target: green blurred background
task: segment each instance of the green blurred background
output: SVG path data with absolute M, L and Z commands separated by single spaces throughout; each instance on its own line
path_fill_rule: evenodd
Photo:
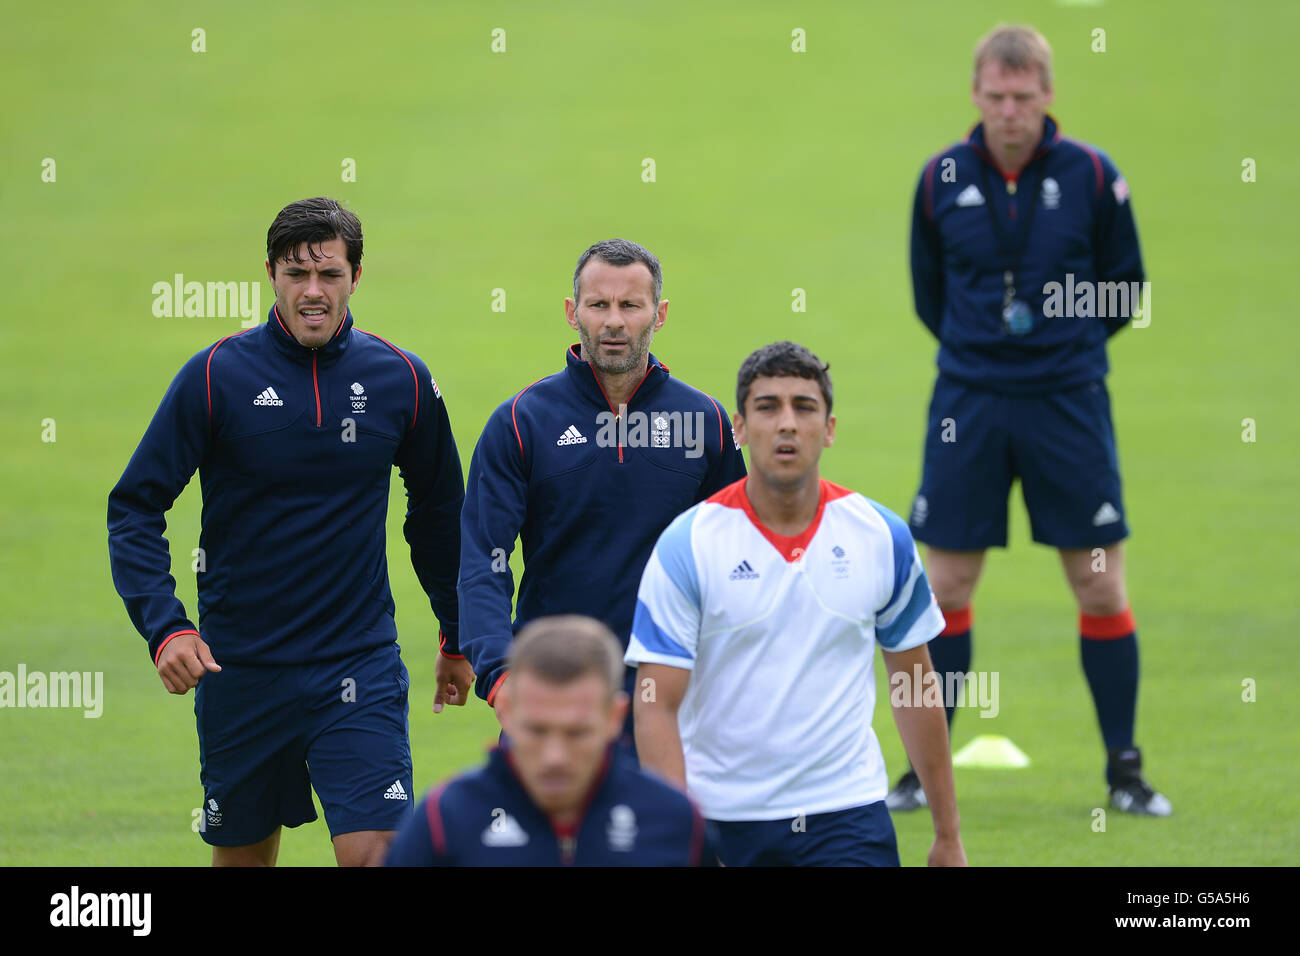
M 79 710 L 0 709 L 0 864 L 206 864 L 210 854 L 190 824 L 201 797 L 192 701 L 166 695 L 109 579 L 105 502 L 168 383 L 187 357 L 240 326 L 237 318 L 155 318 L 154 282 L 260 281 L 263 311 L 274 300 L 263 270 L 266 226 L 287 201 L 323 193 L 349 202 L 366 228 L 365 275 L 351 303 L 358 323 L 423 356 L 446 398 L 465 465 L 494 405 L 561 364 L 571 339 L 562 308 L 576 256 L 594 240 L 624 235 L 662 258 L 670 318 L 653 347 L 679 377 L 734 404 L 734 371 L 755 346 L 792 337 L 831 362 L 840 430 L 822 473 L 906 514 L 917 485 L 935 344 L 912 313 L 906 251 L 912 189 L 925 159 L 969 130 L 971 49 L 996 22 L 1032 22 L 1055 48 L 1056 115 L 1066 133 L 1105 148 L 1130 182 L 1152 293 L 1151 325 L 1112 339 L 1112 392 L 1130 524 L 1129 590 L 1139 625 L 1143 671 L 1138 730 L 1150 777 L 1176 807 L 1169 820 L 1109 817 L 1106 833 L 1093 832 L 1093 808 L 1105 805 L 1104 756 L 1078 659 L 1077 616 L 1053 551 L 1031 544 L 1017 489 L 1010 550 L 992 552 L 977 601 L 974 668 L 1001 673 L 999 716 L 958 711 L 954 747 L 983 732 L 1009 735 L 1034 761 L 1024 771 L 957 770 L 965 844 L 972 864 L 1276 864 L 1297 862 L 1296 531 L 1293 277 L 1297 240 L 1296 6 L 1286 3 L 696 3 L 126 4 L 47 8 L 4 0 L 0 55 L 0 219 L 7 284 L 0 362 L 0 670 L 104 672 L 104 716 L 88 721 Z M 431 716 L 436 627 L 401 542 L 402 489 L 395 472 L 388 549 L 404 655 L 413 677 L 411 728 L 417 790 L 478 761 L 497 724 L 483 702 Z M 200 499 L 195 480 L 168 516 L 178 593 L 192 614 Z M 327 830 L 322 822 L 284 833 L 281 864 L 333 864 Z M 929 843 L 927 814 L 897 818 L 904 863 L 923 864 Z M 882 692 L 875 721 L 893 780 L 904 759 Z M 806 30 L 807 53 L 791 52 L 794 29 Z M 1257 182 L 1241 181 L 1244 158 L 1257 161 Z M 793 289 L 806 290 L 807 312 L 791 311 Z M 656 161 L 656 182 L 641 181 L 645 157 Z M 506 312 L 492 311 L 493 289 L 506 290 Z M 1242 442 L 1244 418 L 1256 421 L 1257 441 Z M 43 419 L 55 419 L 57 441 L 42 441 Z M 492 52 L 493 29 L 504 29 L 506 52 Z M 206 52 L 193 52 L 193 29 L 204 29 Z M 55 182 L 42 181 L 44 159 L 55 160 Z

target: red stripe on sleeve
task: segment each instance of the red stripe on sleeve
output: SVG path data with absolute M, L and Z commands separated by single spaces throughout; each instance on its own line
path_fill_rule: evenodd
M 1063 139 L 1077 146 L 1081 149 L 1088 155 L 1092 162 L 1097 182 L 1096 189 L 1098 198 L 1104 193 L 1104 169 L 1100 158 L 1096 151 L 1087 144 L 1081 141 L 1067 137 L 1060 137 L 1058 132 L 1058 137 Z
M 519 446 L 522 460 L 524 457 L 524 451 L 515 413 L 515 408 L 522 395 L 542 379 L 538 379 L 523 390 L 517 395 L 512 403 L 511 410 L 512 424 L 514 428 Z
M 447 853 L 446 839 L 440 809 L 440 800 L 446 785 L 444 784 L 433 792 L 426 802 L 426 813 L 429 825 L 432 845 L 436 854 L 445 857 Z
M 441 629 L 439 632 L 439 644 L 440 652 L 445 658 L 456 660 L 465 660 L 464 655 L 452 654 L 445 651 L 445 646 L 446 640 Z
M 494 701 L 502 684 L 505 680 L 509 673 L 508 669 L 501 675 L 493 686 L 488 695 L 486 701 L 489 706 L 494 706 Z
M 154 659 L 156 666 L 159 657 L 166 646 L 174 637 L 186 634 L 192 634 L 196 636 L 200 636 L 198 630 L 188 629 L 183 629 L 172 633 L 165 637 L 159 647 Z
M 216 350 L 229 338 L 243 334 L 250 329 L 246 329 L 240 332 L 225 336 L 212 346 L 207 359 L 205 375 L 206 383 L 207 403 L 210 426 L 210 433 L 212 428 L 212 409 L 211 386 L 211 363 Z
M 714 405 L 718 420 L 720 437 L 720 451 L 725 453 L 725 434 L 723 430 L 722 419 L 720 408 L 710 395 L 709 397 L 712 404 Z
M 933 171 L 942 153 L 932 158 L 927 166 L 922 178 L 924 195 L 924 211 L 927 219 L 933 221 L 934 217 L 933 204 L 933 194 L 934 190 L 933 177 Z
M 411 430 L 415 427 L 418 416 L 418 400 L 420 384 L 418 374 L 409 358 L 400 349 L 377 334 L 357 328 L 353 325 L 355 330 L 371 336 L 384 343 L 404 360 L 412 372 L 415 388 L 415 402 Z

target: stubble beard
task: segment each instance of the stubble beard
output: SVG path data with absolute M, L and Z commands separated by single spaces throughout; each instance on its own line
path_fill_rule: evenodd
M 653 326 L 648 327 L 638 340 L 630 340 L 626 356 L 621 359 L 615 359 L 607 363 L 600 356 L 599 343 L 591 339 L 583 327 L 579 323 L 580 344 L 589 364 L 604 375 L 616 375 L 625 374 L 639 368 L 646 363 L 653 334 Z

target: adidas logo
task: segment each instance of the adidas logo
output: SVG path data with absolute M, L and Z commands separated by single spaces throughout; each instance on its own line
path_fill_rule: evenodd
M 759 578 L 759 573 L 755 571 L 747 560 L 743 560 L 731 573 L 729 576 L 731 580 L 750 580 Z
M 837 559 L 843 559 L 846 554 L 845 550 L 841 547 L 837 545 L 832 548 L 832 552 Z
M 574 425 L 570 425 L 557 441 L 556 444 L 560 446 L 587 443 L 587 438 L 582 435 Z
M 384 799 L 407 801 L 409 796 L 402 786 L 401 781 L 397 781 L 391 786 L 390 786 L 384 794 Z
M 1100 507 L 1092 518 L 1092 526 L 1098 526 L 1118 522 L 1121 517 L 1119 513 L 1110 502 L 1105 502 Z
M 971 184 L 959 194 L 956 200 L 956 205 L 960 207 L 965 207 L 976 206 L 985 204 L 985 199 L 976 185 Z
M 270 406 L 283 406 L 284 403 L 275 391 L 273 387 L 267 386 L 253 401 L 253 405 Z

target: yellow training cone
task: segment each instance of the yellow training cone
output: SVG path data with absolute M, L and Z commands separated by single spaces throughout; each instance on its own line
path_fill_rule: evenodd
M 952 757 L 953 767 L 997 768 L 995 769 L 1022 768 L 1030 765 L 1030 758 L 1007 737 L 995 735 L 981 735 L 976 737 Z

